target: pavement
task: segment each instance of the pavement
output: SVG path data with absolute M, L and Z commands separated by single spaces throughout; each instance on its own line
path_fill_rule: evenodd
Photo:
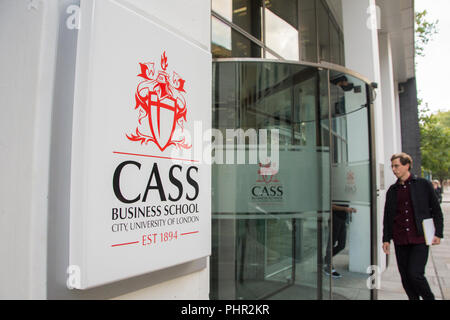
M 444 190 L 443 200 L 441 206 L 444 217 L 444 239 L 441 240 L 441 244 L 436 246 L 432 246 L 430 252 L 428 261 L 426 268 L 425 275 L 437 300 L 450 300 L 450 186 Z M 381 275 L 380 289 L 378 291 L 378 300 L 409 300 L 402 286 L 400 276 L 397 267 L 393 245 L 391 245 L 391 253 L 389 256 L 389 264 L 387 269 Z

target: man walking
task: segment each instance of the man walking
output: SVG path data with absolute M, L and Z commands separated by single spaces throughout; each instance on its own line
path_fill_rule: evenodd
M 422 221 L 432 217 L 436 229 L 432 244 L 437 246 L 443 236 L 443 218 L 442 211 L 432 185 L 428 180 L 416 176 L 410 173 L 413 162 L 411 157 L 404 152 L 391 156 L 391 166 L 394 174 L 398 179 L 396 183 L 390 186 L 387 192 L 384 212 L 383 233 L 383 251 L 388 255 L 390 251 L 390 241 L 394 240 L 395 252 L 403 287 L 410 300 L 417 300 L 421 298 L 425 300 L 434 300 L 434 296 L 425 277 L 425 268 L 428 258 L 429 248 L 425 243 Z

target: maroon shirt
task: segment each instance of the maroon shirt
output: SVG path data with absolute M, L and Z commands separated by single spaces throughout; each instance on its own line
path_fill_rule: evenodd
M 414 217 L 414 213 L 411 200 L 410 185 L 411 175 L 402 186 L 398 181 L 397 184 L 397 213 L 394 219 L 393 234 L 393 240 L 396 245 L 420 244 L 425 243 L 424 236 L 419 236 Z

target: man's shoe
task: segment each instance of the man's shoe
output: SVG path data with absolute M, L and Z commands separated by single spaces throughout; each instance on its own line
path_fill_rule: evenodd
M 330 268 L 329 267 L 325 265 L 323 268 L 323 271 L 325 275 L 330 276 L 330 271 L 329 273 Z
M 334 268 L 333 270 L 332 268 L 331 273 L 332 278 L 337 279 L 342 277 L 342 275 L 338 273 Z M 329 269 L 329 267 L 328 269 L 326 265 L 323 269 L 323 272 L 328 276 L 330 276 Z
M 343 276 L 335 270 L 333 269 L 331 274 L 334 279 L 340 278 Z

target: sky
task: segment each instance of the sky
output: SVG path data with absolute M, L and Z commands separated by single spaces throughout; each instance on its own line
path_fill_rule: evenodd
M 426 9 L 428 13 L 426 17 L 427 21 L 432 22 L 439 19 L 438 28 L 438 34 L 434 35 L 432 40 L 426 45 L 424 53 L 426 57 L 416 57 L 416 77 L 418 93 L 418 97 L 423 99 L 424 103 L 428 103 L 429 110 L 434 113 L 439 110 L 444 111 L 450 111 L 450 80 L 450 19 L 449 15 L 450 11 L 450 0 L 415 0 L 415 11 L 418 12 Z

